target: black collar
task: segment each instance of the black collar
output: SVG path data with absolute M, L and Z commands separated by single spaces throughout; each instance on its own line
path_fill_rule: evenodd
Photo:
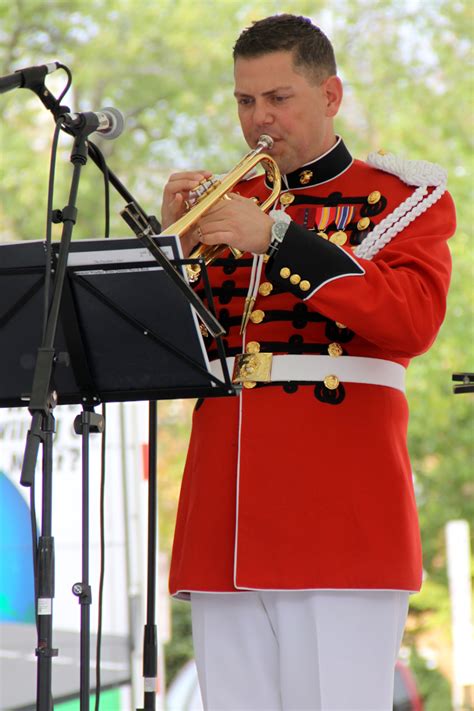
M 306 188 L 324 183 L 335 178 L 345 171 L 352 164 L 353 160 L 341 137 L 338 137 L 336 144 L 324 154 L 313 161 L 288 174 L 282 176 L 282 190 L 286 189 L 293 190 Z M 266 186 L 271 189 L 273 187 L 266 176 L 265 181 Z

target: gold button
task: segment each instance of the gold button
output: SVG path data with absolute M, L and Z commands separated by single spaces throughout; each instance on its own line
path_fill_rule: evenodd
M 343 329 L 347 328 L 346 325 L 343 324 L 339 322 L 335 322 L 337 327 L 341 329 Z
M 334 358 L 338 358 L 341 354 L 342 356 L 342 346 L 338 343 L 330 343 L 328 347 L 328 354 Z
M 269 171 L 266 173 L 266 177 L 269 183 L 273 183 L 274 182 L 274 178 L 273 174 Z
M 368 217 L 363 217 L 358 221 L 357 226 L 358 231 L 362 231 L 368 228 L 370 224 L 370 218 Z
M 299 176 L 300 182 L 303 185 L 307 185 L 310 181 L 314 173 L 310 170 L 305 170 L 301 172 Z
M 335 342 L 332 343 L 328 345 L 328 352 L 331 357 L 338 357 L 342 355 L 343 351 L 341 345 Z
M 302 280 L 299 284 L 299 288 L 303 291 L 308 291 L 311 287 L 311 286 L 310 282 L 306 280 Z
M 280 200 L 281 204 L 285 207 L 289 205 L 295 200 L 295 196 L 293 194 L 289 193 L 284 193 L 280 196 Z
M 287 267 L 283 267 L 280 271 L 280 276 L 284 279 L 286 279 L 290 277 L 291 273 L 290 269 Z
M 329 238 L 328 235 L 324 232 L 322 231 L 318 231 L 316 235 L 326 240 L 330 239 Z
M 329 375 L 324 378 L 324 384 L 326 388 L 330 390 L 334 390 L 338 388 L 339 382 L 339 378 L 335 375 Z
M 265 316 L 265 312 L 262 310 L 258 309 L 254 311 L 250 314 L 250 319 L 254 324 L 258 324 L 262 322 Z
M 273 284 L 269 282 L 265 282 L 261 283 L 258 290 L 260 295 L 264 296 L 268 296 L 272 291 L 273 289 Z
M 269 261 L 270 257 L 270 255 L 266 254 L 264 254 L 263 257 L 263 262 L 266 263 Z
M 252 381 L 246 381 L 242 383 L 243 387 L 247 389 L 251 389 L 255 387 L 256 386 L 256 382 Z
M 246 352 L 251 354 L 260 352 L 260 345 L 259 343 L 254 341 L 250 341 L 246 346 Z
M 380 192 L 376 190 L 377 191 L 372 191 L 368 196 L 367 200 L 369 204 L 375 204 L 379 202 L 381 198 L 381 194 Z
M 347 236 L 345 232 L 341 230 L 338 231 L 334 233 L 333 233 L 329 239 L 329 241 L 340 246 L 344 245 L 345 244 L 347 240 Z
M 291 284 L 295 285 L 299 284 L 301 280 L 301 276 L 298 274 L 295 273 L 290 276 L 290 280 Z

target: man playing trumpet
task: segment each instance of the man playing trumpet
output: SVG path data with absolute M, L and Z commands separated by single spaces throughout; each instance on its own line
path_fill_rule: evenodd
M 420 538 L 406 439 L 408 415 L 403 376 L 411 358 L 430 348 L 444 317 L 451 268 L 447 241 L 455 229 L 454 210 L 442 168 L 422 161 L 404 161 L 391 154 L 371 154 L 366 162 L 354 160 L 333 126 L 344 93 L 328 38 L 306 18 L 280 14 L 260 21 L 243 31 L 234 48 L 235 94 L 243 135 L 252 149 L 264 133 L 274 141 L 268 152 L 280 170 L 283 190 L 269 215 L 260 209 L 253 198 L 264 201 L 272 191 L 271 174 L 243 180 L 227 200 L 220 200 L 181 238 L 187 255 L 200 242 L 205 245 L 226 244 L 244 253 L 237 261 L 228 251 L 208 267 L 219 319 L 226 329 L 226 351 L 243 390 L 238 398 L 213 398 L 197 404 L 179 504 L 170 579 L 171 594 L 191 599 L 196 659 L 204 707 L 213 710 L 262 710 L 387 711 L 392 708 L 394 667 L 406 619 L 409 593 L 420 589 L 422 569 Z M 162 221 L 166 229 L 184 214 L 188 193 L 211 174 L 200 169 L 172 175 L 164 190 Z M 208 352 L 211 363 L 218 358 L 211 341 Z

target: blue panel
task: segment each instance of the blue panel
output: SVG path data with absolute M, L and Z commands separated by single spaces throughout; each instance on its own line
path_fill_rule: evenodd
M 30 515 L 29 507 L 14 485 L 2 471 L 0 471 L 0 622 L 35 623 L 33 566 Z

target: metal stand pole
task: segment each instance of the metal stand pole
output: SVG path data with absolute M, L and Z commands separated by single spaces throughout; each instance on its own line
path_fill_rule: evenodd
M 55 420 L 51 413 L 42 418 L 41 437 L 43 448 L 42 528 L 42 534 L 38 539 L 37 558 L 38 586 L 37 597 L 37 635 L 38 643 L 35 652 L 38 660 L 37 669 L 37 711 L 52 711 L 53 707 L 51 682 L 52 678 L 52 657 L 58 656 L 58 650 L 51 647 L 52 641 L 52 606 L 54 595 L 54 539 L 52 535 L 52 458 L 53 446 L 52 441 L 55 428 Z
M 157 530 L 157 483 L 156 476 L 157 454 L 157 402 L 152 400 L 149 404 L 149 455 L 148 478 L 148 550 L 147 573 L 147 610 L 146 623 L 144 629 L 143 657 L 144 697 L 143 709 L 137 709 L 137 711 L 154 711 L 156 699 L 158 655 L 157 636 L 157 630 L 155 622 L 156 592 Z
M 72 591 L 77 597 L 81 607 L 80 626 L 80 711 L 89 711 L 90 705 L 90 608 L 92 602 L 91 588 L 89 582 L 89 446 L 90 442 L 89 437 L 90 433 L 102 433 L 104 429 L 104 418 L 90 409 L 85 408 L 82 413 L 74 419 L 74 432 L 82 436 L 82 581 L 73 585 Z

